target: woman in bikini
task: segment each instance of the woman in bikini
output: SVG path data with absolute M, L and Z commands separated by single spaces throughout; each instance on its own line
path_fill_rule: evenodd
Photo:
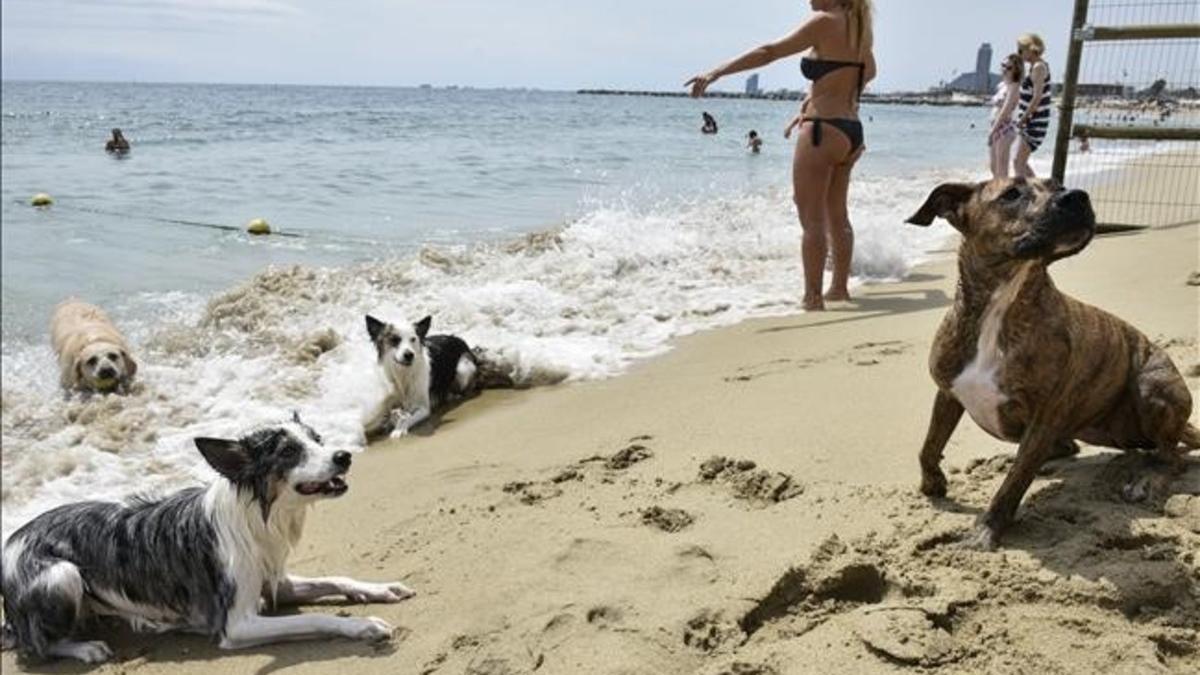
M 1045 51 L 1045 44 L 1041 37 L 1035 34 L 1026 34 L 1017 39 L 1018 53 L 1024 61 L 1030 64 L 1029 71 L 1022 81 L 1020 87 L 1017 125 L 1021 141 L 1014 159 L 1014 172 L 1016 176 L 1030 178 L 1036 176 L 1029 164 L 1029 157 L 1042 143 L 1047 133 L 1051 112 L 1051 87 L 1049 66 L 1042 58 Z
M 801 62 L 801 73 L 813 83 L 797 117 L 785 128 L 785 138 L 799 126 L 793 164 L 794 197 L 802 227 L 802 257 L 805 287 L 803 305 L 806 310 L 823 310 L 825 300 L 849 300 L 848 284 L 853 246 L 853 233 L 847 211 L 847 198 L 851 169 L 864 150 L 862 126 L 858 118 L 858 99 L 865 85 L 877 75 L 873 53 L 872 9 L 870 0 L 810 0 L 813 13 L 797 30 L 777 41 L 757 47 L 707 73 L 692 78 L 685 84 L 697 98 L 719 77 L 757 68 L 805 50 L 811 50 Z M 825 261 L 832 248 L 833 272 L 829 292 L 822 295 Z

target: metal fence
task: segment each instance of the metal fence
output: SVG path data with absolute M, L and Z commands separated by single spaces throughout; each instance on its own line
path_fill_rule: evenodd
M 1068 59 L 1061 100 L 1052 176 L 1090 193 L 1100 221 L 1110 229 L 1200 223 L 1200 0 L 1076 0 Z

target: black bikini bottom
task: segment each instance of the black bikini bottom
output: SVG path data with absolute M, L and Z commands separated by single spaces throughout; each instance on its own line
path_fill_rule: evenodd
M 862 146 L 864 138 L 863 129 L 860 120 L 840 118 L 824 118 L 804 117 L 803 121 L 813 121 L 812 141 L 814 146 L 820 146 L 822 135 L 822 123 L 830 124 L 843 133 L 851 143 L 851 152 L 855 151 Z

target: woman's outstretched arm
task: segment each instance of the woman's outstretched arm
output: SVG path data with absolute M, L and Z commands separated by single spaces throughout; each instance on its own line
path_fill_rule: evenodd
M 705 74 L 698 75 L 685 82 L 684 87 L 691 86 L 691 96 L 696 97 L 703 96 L 707 87 L 720 78 L 724 76 L 761 67 L 780 59 L 813 47 L 820 33 L 824 29 L 831 17 L 828 13 L 818 12 L 792 33 L 774 42 L 766 44 L 750 50 Z

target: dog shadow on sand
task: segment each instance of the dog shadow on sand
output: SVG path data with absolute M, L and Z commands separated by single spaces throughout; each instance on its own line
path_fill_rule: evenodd
M 147 665 L 181 666 L 185 664 L 202 663 L 214 673 L 233 668 L 243 672 L 249 669 L 245 662 L 234 663 L 249 658 L 257 661 L 270 656 L 270 661 L 256 668 L 255 675 L 268 675 L 300 665 L 311 666 L 329 662 L 327 669 L 331 671 L 338 667 L 334 662 L 343 659 L 384 658 L 395 653 L 410 631 L 406 628 L 397 626 L 391 640 L 378 642 L 358 641 L 340 638 L 278 643 L 236 650 L 222 650 L 207 636 L 182 633 L 155 634 L 134 632 L 125 622 L 115 619 L 98 620 L 81 635 L 87 639 L 104 639 L 114 651 L 114 659 L 104 664 L 87 664 L 72 660 L 20 661 L 19 665 L 23 672 L 57 674 L 120 672 Z M 305 605 L 309 611 L 344 614 L 339 608 L 359 604 L 334 600 Z M 273 616 L 299 615 L 299 610 L 289 607 L 269 613 Z M 369 605 L 367 610 L 356 614 L 370 614 Z
M 1106 452 L 1048 463 L 1019 511 L 1018 519 L 1002 539 L 1004 549 L 1022 549 L 1068 585 L 1079 578 L 1096 583 L 1097 589 L 1075 589 L 1089 596 L 1103 609 L 1116 609 L 1133 621 L 1186 619 L 1199 626 L 1200 614 L 1200 457 L 1188 457 L 1183 473 L 1174 475 L 1150 456 L 1136 452 Z M 1127 485 L 1140 480 L 1151 487 L 1138 501 L 1126 500 Z
M 1136 452 L 1107 451 L 1046 463 L 995 552 L 955 550 L 970 531 L 961 525 L 917 542 L 914 548 L 927 564 L 970 568 L 989 589 L 973 606 L 998 615 L 1014 610 L 1043 624 L 1026 630 L 1030 642 L 1038 630 L 1074 633 L 1073 639 L 1120 630 L 1130 635 L 1131 667 L 1200 662 L 1200 561 L 1200 457 L 1188 456 L 1183 473 L 1173 473 L 1150 455 Z M 934 500 L 934 508 L 962 523 L 962 515 L 980 515 L 1012 464 L 1013 452 L 974 461 L 951 480 L 950 497 Z M 1130 502 L 1128 485 L 1138 483 L 1149 487 Z

